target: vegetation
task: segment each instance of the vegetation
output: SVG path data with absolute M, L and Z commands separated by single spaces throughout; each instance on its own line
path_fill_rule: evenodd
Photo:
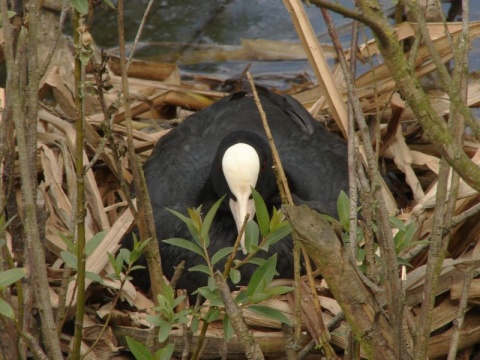
M 213 207 L 203 218 L 199 209 L 190 209 L 188 216 L 177 213 L 188 226 L 194 241 L 166 240 L 201 255 L 206 263 L 189 270 L 207 273 L 211 281 L 198 292 L 209 301 L 187 308 L 185 295 L 172 289 L 163 279 L 152 215 L 140 165 L 164 130 L 149 135 L 136 117 L 158 117 L 164 106 L 202 109 L 223 94 L 182 84 L 175 64 L 159 65 L 149 75 L 164 77 L 152 83 L 134 78 L 133 45 L 130 58 L 126 57 L 122 0 L 117 2 L 120 61 L 116 63 L 95 49 L 87 24 L 92 4 L 86 0 L 64 1 L 58 15 L 45 11 L 36 0 L 0 1 L 3 40 L 2 49 L 7 72 L 0 130 L 1 189 L 0 211 L 0 358 L 25 359 L 29 353 L 40 359 L 86 358 L 100 350 L 114 355 L 118 343 L 129 347 L 137 358 L 166 359 L 174 352 L 185 358 L 200 358 L 203 351 L 214 350 L 208 355 L 227 356 L 222 336 L 228 341 L 228 355 L 246 353 L 258 358 L 279 355 L 267 349 L 282 349 L 290 360 L 316 351 L 330 358 L 422 359 L 468 357 L 479 351 L 480 329 L 478 322 L 479 212 L 478 124 L 469 108 L 478 106 L 478 80 L 468 78 L 468 53 L 471 40 L 480 35 L 480 24 L 469 20 L 469 0 L 453 1 L 461 10 L 462 23 L 448 23 L 440 10 L 434 23 L 424 15 L 440 8 L 438 1 L 428 1 L 429 11 L 417 1 L 400 0 L 394 4 L 395 25 L 376 0 L 360 0 L 356 8 L 346 8 L 331 0 L 310 0 L 310 4 L 319 7 L 330 33 L 339 64 L 332 73 L 318 49 L 319 44 L 299 1 L 285 0 L 320 87 L 295 94 L 307 106 L 332 115 L 326 124 L 349 140 L 350 192 L 338 198 L 339 221 L 327 218 L 307 208 L 295 206 L 284 185 L 285 207 L 269 213 L 260 197 L 255 193 L 257 221 L 247 223 L 245 231 L 249 260 L 260 265 L 244 290 L 232 294 L 225 281 L 239 282 L 239 261 L 234 260 L 235 249 L 224 249 L 211 256 L 208 252 L 208 230 L 217 208 Z M 308 275 L 279 285 L 273 282 L 276 256 L 262 261 L 254 256 L 293 230 L 298 261 L 302 252 Z M 343 51 L 328 11 L 334 11 L 355 21 L 351 48 L 356 51 Z M 146 257 L 152 283 L 152 299 L 136 291 L 130 283 L 141 253 Z M 400 193 L 408 195 L 402 213 L 396 213 L 397 203 L 387 187 L 384 167 L 402 177 Z M 131 250 L 119 249 L 118 241 L 137 223 L 140 238 Z M 73 53 L 61 35 L 70 4 L 74 31 Z M 435 70 L 441 86 L 434 92 L 427 91 L 418 80 Z M 369 27 L 375 39 L 358 45 L 361 26 Z M 360 58 L 371 68 L 358 76 L 355 68 Z M 130 199 L 129 183 L 135 187 L 136 200 Z M 202 340 L 209 337 L 211 349 L 203 349 Z M 227 256 L 225 267 L 215 268 Z M 402 22 L 406 13 L 412 22 Z M 317 270 L 310 268 L 310 257 Z

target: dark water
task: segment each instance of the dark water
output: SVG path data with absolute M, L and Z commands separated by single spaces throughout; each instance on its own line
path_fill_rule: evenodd
M 242 39 L 260 39 L 299 42 L 289 14 L 281 0 L 227 0 L 219 1 L 161 0 L 154 3 L 141 39 L 144 43 L 136 51 L 136 57 L 159 61 L 174 61 L 179 64 L 183 74 L 189 76 L 197 74 L 211 74 L 220 78 L 229 78 L 241 73 L 247 65 L 251 65 L 250 71 L 265 84 L 282 88 L 285 82 L 302 81 L 309 77 L 315 79 L 307 60 L 283 61 L 207 61 L 193 64 L 184 60 L 190 52 L 197 51 L 198 47 L 190 47 L 189 44 L 212 45 L 228 45 L 239 46 Z M 96 11 L 92 26 L 92 32 L 97 43 L 108 48 L 117 46 L 118 42 L 116 34 L 116 17 L 113 11 Z M 126 1 L 125 8 L 125 28 L 127 41 L 133 41 L 148 1 Z M 325 25 L 319 9 L 314 6 L 305 8 L 314 29 L 321 41 L 328 42 Z M 351 21 L 333 13 L 332 15 L 338 27 L 347 26 Z M 342 0 L 348 6 L 352 1 Z
M 309 78 L 315 80 L 307 60 L 283 61 L 221 61 L 214 59 L 198 62 L 192 61 L 189 55 L 199 50 L 198 46 L 214 45 L 219 46 L 239 46 L 242 39 L 261 39 L 299 42 L 289 14 L 281 0 L 160 0 L 154 2 L 141 38 L 141 43 L 135 52 L 135 57 L 156 61 L 177 62 L 184 76 L 191 76 L 196 74 L 211 75 L 223 79 L 235 76 L 242 72 L 247 65 L 251 65 L 250 72 L 266 85 L 282 88 L 296 79 L 300 82 Z M 116 15 L 114 10 L 96 8 L 91 30 L 98 45 L 112 49 L 118 45 Z M 147 0 L 131 1 L 125 1 L 125 30 L 127 42 L 133 42 L 147 4 Z M 323 19 L 319 9 L 313 5 L 305 7 L 311 23 L 321 43 L 330 43 Z M 335 13 L 331 13 L 345 49 L 350 47 L 348 35 L 351 21 Z M 471 60 L 471 69 L 476 72 L 480 67 L 480 41 L 474 42 Z M 470 12 L 471 20 L 480 20 L 480 9 L 472 4 Z M 396 0 L 382 0 L 384 9 L 392 9 Z M 339 0 L 341 4 L 351 8 L 354 0 Z M 450 4 L 444 4 L 444 11 L 448 11 Z

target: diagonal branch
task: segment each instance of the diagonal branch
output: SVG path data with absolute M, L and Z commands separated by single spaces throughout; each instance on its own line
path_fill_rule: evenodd
M 410 106 L 429 139 L 439 151 L 444 158 L 467 183 L 476 190 L 480 192 L 480 168 L 473 163 L 463 150 L 462 146 L 457 143 L 444 122 L 436 113 L 425 93 L 422 89 L 418 80 L 413 74 L 405 57 L 404 52 L 393 27 L 383 13 L 378 0 L 365 0 L 357 2 L 363 13 L 359 13 L 325 0 L 311 0 L 310 2 L 320 7 L 326 8 L 364 23 L 371 28 L 378 43 L 378 48 L 397 85 L 400 92 Z M 457 98 L 455 94 L 448 94 L 453 101 Z

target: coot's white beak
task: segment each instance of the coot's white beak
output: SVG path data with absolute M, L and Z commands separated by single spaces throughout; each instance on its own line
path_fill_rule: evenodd
M 240 232 L 244 222 L 248 213 L 248 219 L 245 221 L 252 220 L 255 213 L 255 207 L 253 199 L 251 199 L 251 190 L 248 194 L 236 195 L 237 201 L 230 199 L 229 203 L 231 211 L 235 220 L 236 225 L 238 233 Z M 240 242 L 241 247 L 244 254 L 248 253 L 245 246 L 245 235 L 243 232 Z
M 260 161 L 257 151 L 251 146 L 244 143 L 237 143 L 226 150 L 222 160 L 222 168 L 228 185 L 232 193 L 236 199 L 230 199 L 229 205 L 236 223 L 238 233 L 244 222 L 246 215 L 249 214 L 249 220 L 253 218 L 255 211 L 253 199 L 251 199 L 251 188 L 254 188 L 258 179 L 260 168 Z M 241 246 L 244 253 L 246 253 L 244 234 L 242 235 L 241 242 Z

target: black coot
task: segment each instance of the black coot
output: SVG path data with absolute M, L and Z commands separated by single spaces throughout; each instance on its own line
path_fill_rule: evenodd
M 209 249 L 212 255 L 225 246 L 233 246 L 240 226 L 246 213 L 252 213 L 251 185 L 262 195 L 270 211 L 273 206 L 279 208 L 281 203 L 272 166 L 272 158 L 259 113 L 252 95 L 246 92 L 236 92 L 188 118 L 180 125 L 160 140 L 145 165 L 144 170 L 154 215 L 164 274 L 170 279 L 176 266 L 185 259 L 186 268 L 203 263 L 203 259 L 194 253 L 161 241 L 173 237 L 191 239 L 190 233 L 182 221 L 166 209 L 172 209 L 187 215 L 187 207 L 198 207 L 201 203 L 204 215 L 221 196 L 228 194 L 220 207 L 210 230 L 211 243 Z M 307 204 L 318 211 L 337 217 L 336 204 L 340 191 L 348 189 L 347 150 L 345 142 L 334 134 L 330 133 L 319 123 L 292 97 L 279 95 L 259 87 L 259 96 L 265 112 L 288 179 L 293 198 L 296 204 Z M 292 240 L 288 237 L 275 244 L 264 257 L 278 253 L 277 270 L 282 278 L 293 278 Z M 190 294 L 199 287 L 207 284 L 206 274 L 185 270 L 177 287 L 187 289 Z M 148 272 L 134 274 L 137 284 L 144 289 L 148 286 Z M 247 265 L 241 269 L 243 283 L 247 282 L 257 266 Z M 220 262 L 217 267 L 222 271 L 224 263 Z M 244 254 L 239 251 L 238 258 Z

